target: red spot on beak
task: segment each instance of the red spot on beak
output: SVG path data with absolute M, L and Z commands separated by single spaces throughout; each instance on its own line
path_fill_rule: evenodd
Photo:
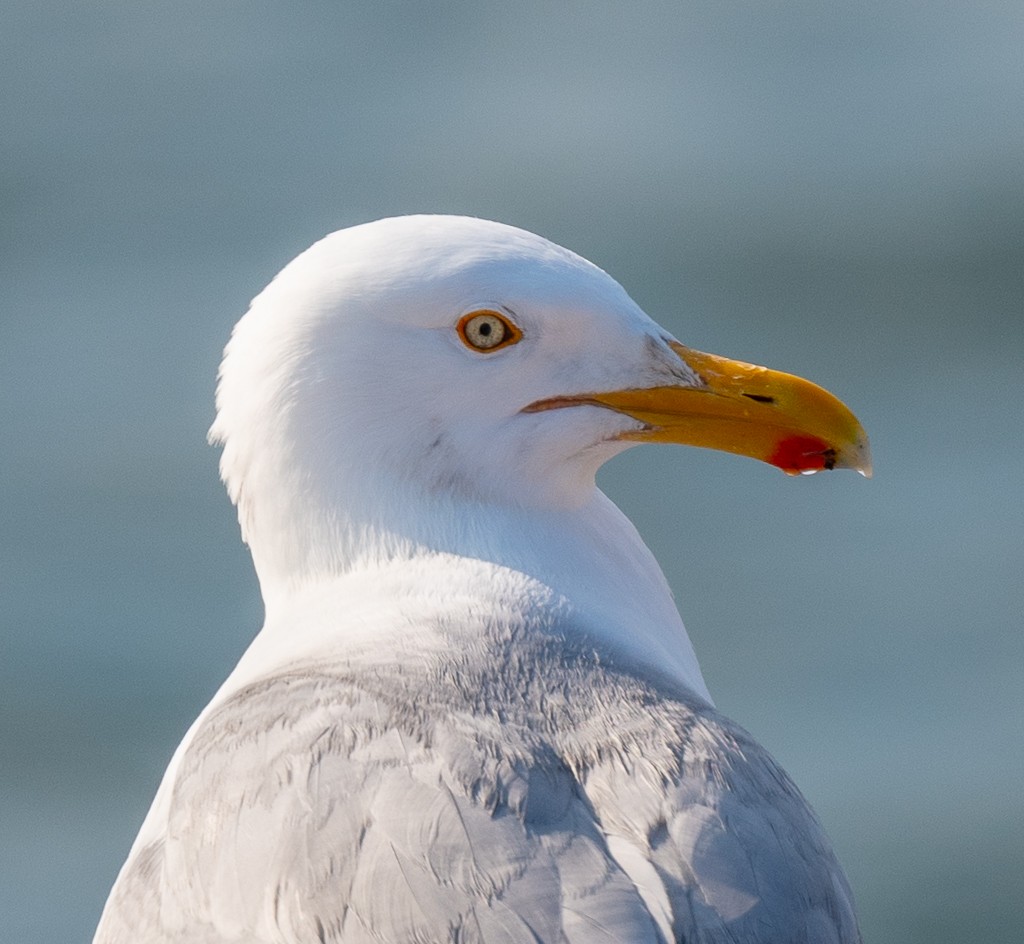
M 812 436 L 793 435 L 781 440 L 767 461 L 790 474 L 795 474 L 832 469 L 835 465 L 836 451 L 820 438 Z

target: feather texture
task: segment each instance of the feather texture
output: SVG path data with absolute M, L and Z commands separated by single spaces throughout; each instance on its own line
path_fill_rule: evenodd
M 582 635 L 576 629 L 500 638 L 456 659 L 427 652 L 395 663 L 299 666 L 246 685 L 205 716 L 177 766 L 164 834 L 139 850 L 118 885 L 97 940 L 103 944 L 183 942 L 529 942 L 780 942 L 818 944 L 858 941 L 848 888 L 817 820 L 789 778 L 744 731 L 667 680 L 643 679 L 602 651 L 571 643 Z M 512 667 L 496 656 L 513 642 L 518 656 Z M 149 925 L 138 926 L 139 901 L 148 901 Z

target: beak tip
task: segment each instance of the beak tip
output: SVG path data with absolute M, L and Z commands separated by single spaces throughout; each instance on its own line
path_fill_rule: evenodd
M 866 479 L 871 479 L 873 476 L 873 464 L 870 450 L 865 441 L 860 455 L 858 464 L 854 467 L 856 471 Z
M 869 440 L 861 428 L 855 447 L 852 451 L 852 460 L 849 466 L 867 479 L 871 479 L 873 475 L 873 462 Z
M 831 446 L 825 439 L 810 435 L 794 434 L 786 437 L 776 444 L 773 453 L 762 458 L 770 464 L 779 468 L 788 475 L 813 475 L 820 472 L 838 469 L 851 469 L 866 478 L 872 478 L 873 467 L 870 449 L 866 436 L 861 436 L 850 441 L 849 445 Z

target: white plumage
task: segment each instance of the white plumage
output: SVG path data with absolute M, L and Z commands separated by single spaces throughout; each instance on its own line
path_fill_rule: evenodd
M 96 944 L 267 942 L 735 942 L 858 942 L 849 886 L 812 811 L 783 772 L 744 731 L 716 713 L 662 573 L 632 526 L 593 483 L 599 465 L 636 441 L 668 438 L 649 407 L 614 398 L 664 390 L 717 397 L 716 379 L 637 307 L 615 281 L 585 260 L 536 236 L 495 223 L 451 217 L 407 217 L 357 227 L 328 236 L 285 268 L 237 325 L 222 366 L 212 438 L 223 445 L 221 469 L 259 575 L 266 608 L 265 627 L 178 749 L 103 913 Z M 866 442 L 858 428 L 802 462 L 866 467 Z M 464 324 L 483 311 L 514 332 L 494 348 L 474 349 Z M 726 422 L 755 425 L 782 395 L 757 389 Z M 706 441 L 687 426 L 673 441 Z M 742 452 L 732 439 L 704 443 Z M 813 421 L 797 432 L 823 436 Z

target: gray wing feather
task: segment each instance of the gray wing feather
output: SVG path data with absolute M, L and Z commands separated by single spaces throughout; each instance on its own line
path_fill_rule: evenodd
M 281 676 L 242 692 L 209 715 L 183 757 L 174 786 L 166 835 L 141 851 L 119 882 L 96 940 L 100 942 L 310 941 L 333 942 L 509 942 L 658 941 L 642 901 L 630 881 L 607 855 L 604 839 L 565 764 L 550 765 L 550 749 L 504 730 L 500 744 L 480 734 L 469 717 L 442 726 L 369 695 L 335 677 Z
M 734 944 L 738 942 L 785 942 L 789 944 L 855 944 L 860 941 L 850 890 L 821 825 L 798 789 L 770 755 L 741 728 L 709 709 L 679 701 L 660 702 L 644 720 L 630 712 L 618 723 L 620 745 L 612 757 L 592 766 L 585 787 L 606 830 L 622 839 L 654 866 L 671 907 L 673 937 L 688 944 Z
M 587 942 L 853 944 L 859 940 L 845 879 L 811 810 L 787 777 L 750 737 L 705 706 L 602 664 L 561 652 L 552 665 L 541 652 L 524 678 L 507 669 L 484 678 L 462 665 L 428 678 L 402 672 L 293 671 L 249 686 L 209 713 L 183 755 L 173 784 L 166 831 L 131 859 L 111 895 L 96 944 L 223 944 L 228 941 L 369 944 L 583 944 Z

